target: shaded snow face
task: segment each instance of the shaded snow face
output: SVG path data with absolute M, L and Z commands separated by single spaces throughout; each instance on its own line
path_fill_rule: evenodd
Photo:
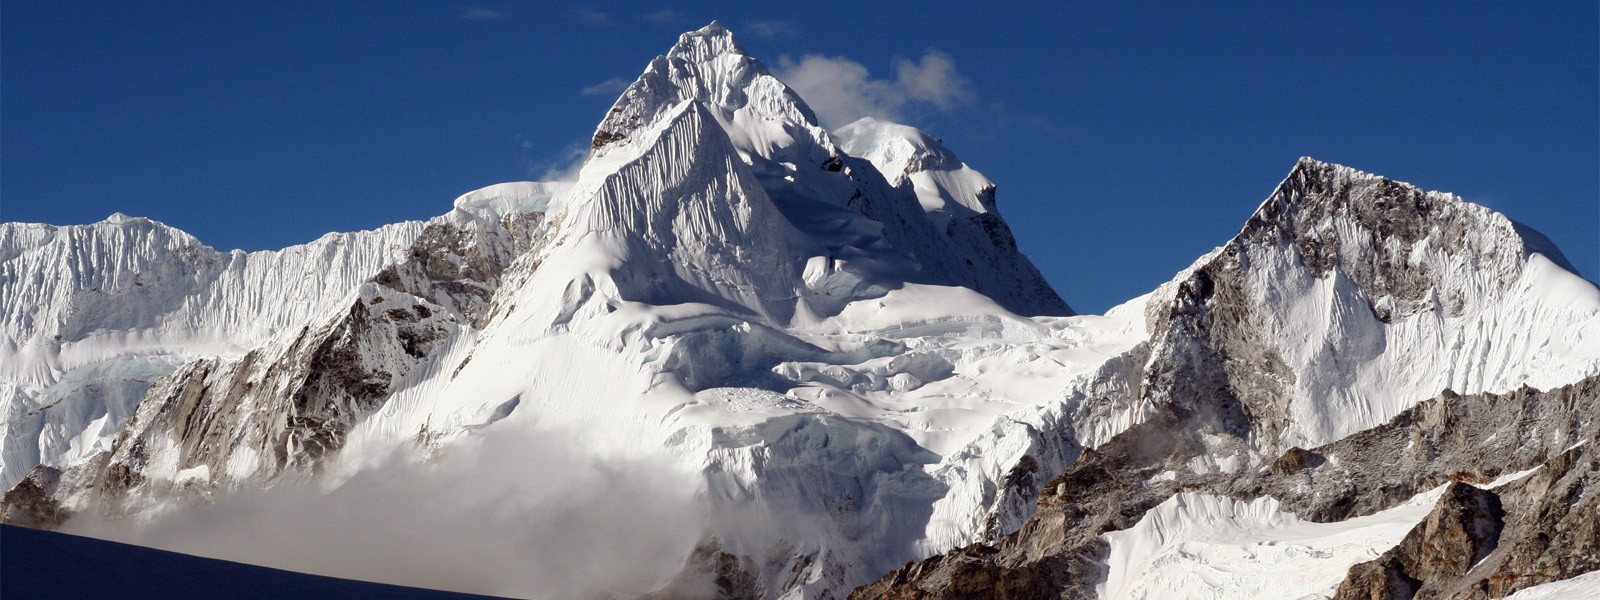
M 570 598 L 638 594 L 658 588 L 679 571 L 699 536 L 702 517 L 692 501 L 696 483 L 668 464 L 636 458 L 606 458 L 582 451 L 575 435 L 564 432 L 496 431 L 451 449 L 430 463 L 417 463 L 398 454 L 378 468 L 365 469 L 331 492 L 307 482 L 285 482 L 269 490 L 243 490 L 217 498 L 214 503 L 189 505 L 139 520 L 103 521 L 85 517 L 67 523 L 70 532 L 193 554 L 310 573 L 472 593 L 534 597 Z

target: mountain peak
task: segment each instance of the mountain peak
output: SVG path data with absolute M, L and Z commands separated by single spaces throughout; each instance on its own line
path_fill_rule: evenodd
M 1303 219 L 1312 215 L 1330 216 L 1334 213 L 1358 216 L 1376 212 L 1384 213 L 1385 218 L 1366 225 L 1409 238 L 1416 233 L 1402 227 L 1391 232 L 1386 231 L 1402 224 L 1420 227 L 1437 212 L 1447 207 L 1466 204 L 1452 194 L 1425 191 L 1414 185 L 1338 164 L 1301 156 L 1271 195 L 1262 203 L 1246 226 L 1246 230 L 1265 224 L 1283 224 L 1285 219 Z
M 794 145 L 783 142 L 797 134 L 806 139 L 806 151 L 818 146 L 822 151 L 816 162 L 824 161 L 833 154 L 827 134 L 816 123 L 815 115 L 792 90 L 771 75 L 763 64 L 749 56 L 727 28 L 715 21 L 706 26 L 683 34 L 667 53 L 652 60 L 641 75 L 625 89 L 597 128 L 592 143 L 592 157 L 606 154 L 610 147 L 629 138 L 634 132 L 650 125 L 681 101 L 694 100 L 703 103 L 724 123 L 747 120 L 752 123 L 768 123 L 773 130 L 750 139 L 735 139 L 742 151 L 766 155 L 776 141 L 783 146 Z
M 1448 193 L 1423 190 L 1417 186 L 1336 164 L 1303 157 L 1246 223 L 1230 245 L 1262 262 L 1276 260 L 1271 256 L 1288 257 L 1309 276 L 1320 279 L 1334 274 L 1367 300 L 1378 319 L 1386 323 L 1430 310 L 1447 317 L 1457 317 L 1481 299 L 1511 294 L 1510 282 L 1519 281 L 1533 254 L 1540 254 L 1563 270 L 1569 264 L 1545 237 L 1493 210 Z
M 851 155 L 867 159 L 880 167 L 885 176 L 893 180 L 924 170 L 942 170 L 957 169 L 964 165 L 955 154 L 944 146 L 941 140 L 914 127 L 868 117 L 864 117 L 837 130 L 834 135 L 841 140 L 841 148 Z
M 1310 156 L 1301 156 L 1296 162 L 1295 169 L 1306 168 L 1314 168 L 1332 166 L 1341 166 L 1334 163 L 1320 160 Z
M 1257 211 L 1256 217 L 1269 222 L 1279 218 L 1284 201 L 1295 205 L 1295 212 L 1328 213 L 1332 211 L 1350 214 L 1374 231 L 1397 236 L 1408 245 L 1431 228 L 1451 226 L 1458 221 L 1471 221 L 1477 228 L 1499 232 L 1501 238 L 1515 241 L 1523 254 L 1539 253 L 1563 269 L 1575 273 L 1575 269 L 1556 246 L 1541 233 L 1485 206 L 1475 204 L 1451 193 L 1424 190 L 1418 186 L 1354 168 L 1309 157 L 1301 157 L 1275 192 Z M 1307 207 L 1307 202 L 1319 205 Z
M 680 34 L 678 41 L 666 56 L 670 58 L 678 58 L 695 62 L 703 62 L 724 54 L 733 54 L 744 55 L 745 51 L 730 31 L 718 21 L 714 20 L 709 24 L 697 30 Z

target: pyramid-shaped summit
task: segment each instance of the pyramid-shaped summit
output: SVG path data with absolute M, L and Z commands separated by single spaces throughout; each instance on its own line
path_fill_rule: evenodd
M 816 253 L 831 272 L 844 272 L 862 284 L 841 284 L 837 278 L 826 285 L 829 295 L 854 295 L 866 289 L 890 289 L 907 282 L 965 286 L 986 294 L 1011 311 L 1026 315 L 1064 315 L 1072 312 L 1018 248 L 1010 230 L 994 207 L 995 185 L 945 152 L 949 164 L 927 164 L 930 175 L 907 180 L 903 165 L 874 163 L 870 157 L 881 154 L 864 145 L 855 157 L 837 147 L 841 137 L 822 128 L 803 99 L 745 51 L 728 29 L 717 22 L 682 35 L 667 53 L 652 60 L 640 76 L 619 97 L 596 128 L 589 163 L 596 168 L 632 157 L 636 151 L 622 151 L 682 102 L 702 104 L 785 218 L 819 248 Z M 888 129 L 876 141 L 891 144 L 897 139 L 932 139 L 914 128 Z M 946 210 L 971 206 L 977 210 Z
M 791 127 L 811 128 L 804 137 L 826 149 L 831 147 L 811 110 L 788 88 L 771 75 L 764 65 L 748 55 L 730 31 L 716 21 L 698 30 L 682 34 L 671 49 L 651 62 L 637 80 L 624 91 L 596 129 L 592 145 L 597 150 L 624 139 L 635 129 L 650 122 L 677 102 L 696 99 L 729 120 L 741 109 L 765 119 L 775 119 Z

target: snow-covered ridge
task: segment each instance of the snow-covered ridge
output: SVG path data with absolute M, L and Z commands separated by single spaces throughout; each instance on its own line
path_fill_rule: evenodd
M 5 442 L 0 452 L 0 483 L 9 488 L 36 464 L 66 465 L 107 449 L 149 386 L 188 360 L 205 357 L 234 357 L 304 325 L 388 266 L 402 259 L 430 226 L 479 227 L 478 222 L 498 224 L 508 215 L 539 211 L 570 186 L 558 183 L 509 183 L 464 194 L 453 210 L 428 222 L 405 221 L 368 231 L 326 234 L 314 241 L 277 250 L 219 252 L 180 230 L 151 219 L 115 214 L 95 224 L 63 226 L 23 223 L 0 223 L 0 382 Z
M 916 128 L 866 117 L 834 131 L 844 150 L 852 155 L 869 160 L 895 185 L 910 181 L 918 191 L 917 197 L 927 212 L 938 214 L 946 222 L 952 217 L 987 212 L 993 207 L 984 203 L 982 194 L 986 189 L 994 187 L 993 183 L 961 161 L 937 139 Z M 936 226 L 944 226 L 945 222 L 936 221 Z
M 1243 227 L 1238 238 L 1262 245 L 1286 237 L 1292 240 L 1305 266 L 1318 278 L 1337 268 L 1369 295 L 1379 317 L 1386 321 L 1405 317 L 1434 304 L 1452 315 L 1461 312 L 1470 297 L 1498 292 L 1505 282 L 1516 278 L 1528 258 L 1537 253 L 1567 271 L 1570 263 L 1543 236 L 1482 205 L 1472 204 L 1452 194 L 1424 191 L 1412 185 L 1346 167 L 1303 158 Z
M 48 385 L 71 369 L 142 348 L 199 348 L 202 352 L 241 351 L 300 321 L 331 299 L 340 296 L 396 257 L 423 230 L 423 222 L 405 222 L 363 232 L 331 233 L 312 242 L 274 251 L 220 253 L 188 234 L 154 220 L 116 215 L 97 224 L 70 226 L 0 223 L 0 240 L 29 240 L 25 243 L 3 244 L 9 259 L 0 264 L 0 337 L 0 377 L 33 385 Z
M 696 99 L 718 114 L 719 119 L 737 126 L 728 128 L 735 144 L 764 158 L 802 158 L 820 164 L 837 152 L 813 113 L 795 93 L 771 75 L 761 63 L 748 55 L 729 31 L 715 21 L 704 28 L 683 34 L 668 52 L 652 61 L 641 76 L 624 91 L 596 129 L 594 140 L 595 156 L 603 156 L 609 146 L 626 138 L 639 127 L 658 122 L 661 116 L 685 99 Z
M 0 453 L 0 484 L 10 487 L 36 464 L 76 460 L 106 448 L 151 382 L 193 357 L 239 354 L 286 329 L 297 326 L 398 256 L 423 231 L 423 223 L 407 222 L 355 233 L 331 233 L 312 242 L 275 251 L 220 253 L 186 233 L 156 221 L 118 214 L 96 224 L 71 226 L 5 223 L 0 228 L 0 347 L 0 400 L 4 407 L 5 444 Z

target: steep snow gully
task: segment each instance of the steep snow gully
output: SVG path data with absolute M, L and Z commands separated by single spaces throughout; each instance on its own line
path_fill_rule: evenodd
M 1326 597 L 1371 584 L 1376 598 L 1436 594 L 1558 597 L 1586 586 L 1557 584 L 1599 566 L 1595 524 L 1573 509 L 1514 514 L 1574 488 L 1568 506 L 1593 506 L 1592 455 L 1568 446 L 1593 442 L 1594 376 L 1600 372 L 1600 294 L 1540 235 L 1483 206 L 1337 165 L 1302 158 L 1235 236 L 1157 289 L 1100 315 L 1076 315 L 1022 253 L 998 210 L 996 186 L 924 131 L 870 118 L 827 132 L 807 104 L 716 23 L 688 33 L 647 67 L 603 117 L 576 182 L 504 183 L 462 195 L 447 214 L 268 252 L 220 252 L 163 223 L 118 214 L 92 225 L 0 224 L 0 419 L 4 520 L 274 566 L 482 594 L 831 599 L 851 594 L 896 597 Z M 1404 552 L 1468 508 L 1448 509 L 1438 473 L 1447 463 L 1462 480 L 1541 468 L 1505 493 L 1504 539 L 1562 533 L 1575 547 L 1494 554 L 1495 565 L 1537 565 L 1485 588 Z M 1503 413 L 1540 441 L 1515 459 L 1473 454 L 1444 442 L 1361 491 L 1327 492 L 1339 464 L 1382 465 L 1347 446 L 1446 413 L 1427 436 L 1471 439 L 1500 394 L 1538 408 Z M 217 543 L 231 536 L 261 535 L 264 519 L 283 540 L 315 540 L 317 524 L 371 523 L 337 558 L 308 565 L 288 544 Z

